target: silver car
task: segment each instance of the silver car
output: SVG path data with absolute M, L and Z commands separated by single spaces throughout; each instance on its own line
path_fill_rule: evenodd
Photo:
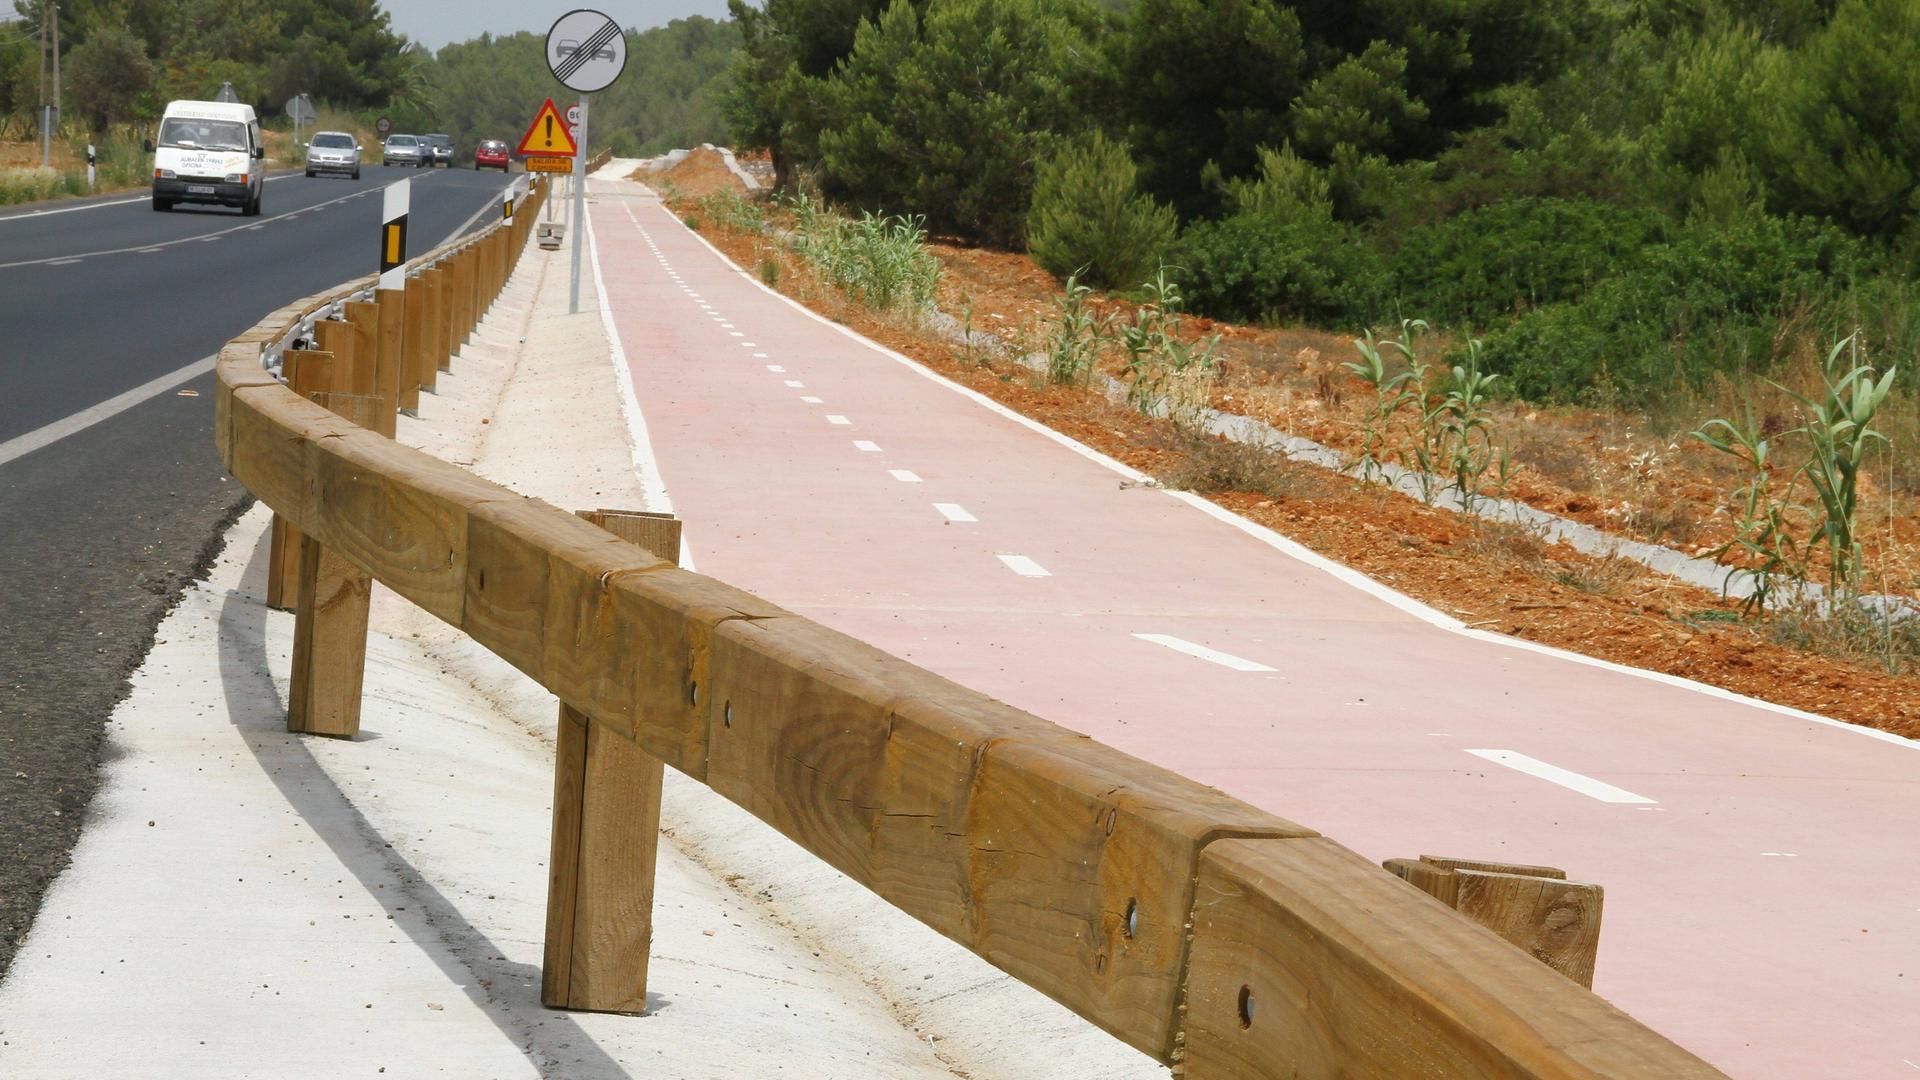
M 408 134 L 395 134 L 389 136 L 383 145 L 382 164 L 387 165 L 410 165 L 416 167 L 423 167 L 432 165 L 431 149 L 419 136 Z
M 431 153 L 430 164 L 436 166 L 443 166 L 451 168 L 454 149 L 450 136 L 443 134 L 427 134 L 424 139 Z
M 341 132 L 317 132 L 307 145 L 305 175 L 311 178 L 321 173 L 336 173 L 348 175 L 355 179 L 360 179 L 360 159 L 361 147 L 353 135 Z

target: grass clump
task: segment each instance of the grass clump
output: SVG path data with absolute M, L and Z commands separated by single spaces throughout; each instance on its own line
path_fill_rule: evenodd
M 1239 442 L 1190 430 L 1175 429 L 1172 460 L 1155 475 L 1161 487 L 1207 495 L 1234 492 L 1256 494 L 1272 500 L 1313 497 L 1324 492 L 1324 483 L 1313 468 L 1294 461 L 1278 448 L 1263 443 Z
M 864 213 L 851 219 L 802 196 L 789 203 L 797 223 L 791 246 L 821 277 L 845 294 L 876 310 L 919 312 L 932 303 L 940 276 L 939 262 L 927 246 L 923 218 Z

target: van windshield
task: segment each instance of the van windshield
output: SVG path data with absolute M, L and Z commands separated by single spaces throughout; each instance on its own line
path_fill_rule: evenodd
M 321 133 L 313 138 L 311 145 L 320 148 L 351 148 L 355 145 L 353 139 L 348 135 L 336 133 Z
M 246 125 L 238 122 L 185 117 L 170 117 L 163 122 L 158 143 L 163 146 L 217 150 L 242 151 L 247 149 Z

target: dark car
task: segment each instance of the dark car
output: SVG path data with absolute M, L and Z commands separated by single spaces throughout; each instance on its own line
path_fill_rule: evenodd
M 506 142 L 495 139 L 487 139 L 480 142 L 476 147 L 474 157 L 474 167 L 476 171 L 485 168 L 498 168 L 503 172 L 510 172 L 510 154 Z
M 433 166 L 443 166 L 451 168 L 454 152 L 453 145 L 450 136 L 445 134 L 427 134 L 423 138 L 431 153 L 429 164 Z

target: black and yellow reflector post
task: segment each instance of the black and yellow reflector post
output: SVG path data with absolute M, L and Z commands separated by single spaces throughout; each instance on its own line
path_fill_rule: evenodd
M 392 438 L 395 433 L 396 416 L 401 403 L 403 373 L 407 368 L 404 355 L 408 210 L 410 203 L 410 180 L 403 180 L 384 188 L 380 244 L 379 276 L 376 293 L 378 319 L 375 379 L 376 392 L 381 399 L 380 432 Z

